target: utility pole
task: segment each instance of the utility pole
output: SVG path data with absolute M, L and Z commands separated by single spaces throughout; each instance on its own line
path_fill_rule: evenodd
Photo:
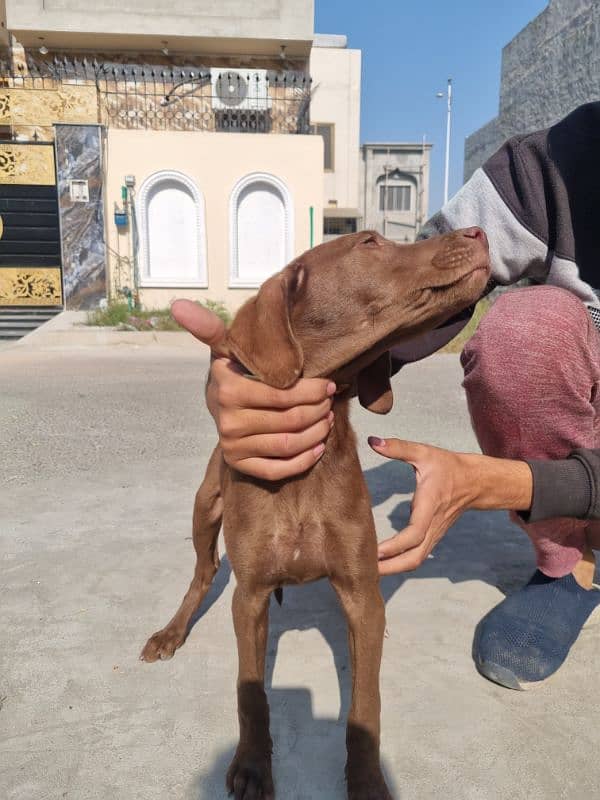
M 445 159 L 444 188 L 444 205 L 448 202 L 449 194 L 449 175 L 450 153 L 451 128 L 452 106 L 452 78 L 448 78 L 447 92 L 438 92 L 436 97 L 441 98 L 447 97 L 447 123 L 446 136 Z

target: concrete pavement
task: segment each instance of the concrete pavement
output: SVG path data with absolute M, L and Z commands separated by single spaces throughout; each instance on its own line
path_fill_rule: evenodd
M 5 800 L 218 800 L 225 797 L 222 781 L 236 742 L 235 684 L 236 656 L 229 608 L 233 581 L 225 560 L 203 611 L 184 647 L 172 661 L 149 666 L 137 660 L 146 637 L 169 619 L 187 586 L 193 566 L 190 524 L 193 497 L 215 438 L 201 395 L 207 363 L 202 347 L 154 345 L 51 348 L 33 344 L 0 351 L 0 530 L 2 634 L 0 652 L 0 784 Z M 528 577 L 534 565 L 527 539 L 501 514 L 466 514 L 418 573 L 384 580 L 388 627 L 382 671 L 384 765 L 396 798 L 403 800 L 478 800 L 583 798 L 597 796 L 600 776 L 594 704 L 600 635 L 592 629 L 583 633 L 567 666 L 548 685 L 528 693 L 509 692 L 485 681 L 476 674 L 470 655 L 473 628 L 484 613 Z M 338 712 L 348 704 L 349 676 L 345 626 L 329 586 L 322 583 L 286 591 L 283 608 L 272 607 L 269 652 L 275 776 L 279 800 L 343 800 L 344 728 Z M 463 450 L 474 449 L 456 356 L 437 356 L 405 370 L 395 381 L 396 405 L 389 417 L 376 417 L 356 408 L 354 416 L 380 536 L 405 524 L 413 481 L 407 467 L 380 459 L 366 447 L 366 434 L 398 435 Z

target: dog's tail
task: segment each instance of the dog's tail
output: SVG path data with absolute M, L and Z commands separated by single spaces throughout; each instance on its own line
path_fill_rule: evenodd
M 278 587 L 273 591 L 276 600 L 279 605 L 281 606 L 283 601 L 283 589 L 282 587 Z

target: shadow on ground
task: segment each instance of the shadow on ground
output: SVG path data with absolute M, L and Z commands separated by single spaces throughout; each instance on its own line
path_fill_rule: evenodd
M 276 797 L 285 800 L 345 800 L 347 796 L 344 775 L 345 751 L 345 724 L 332 718 L 314 718 L 311 694 L 306 688 L 298 687 L 269 690 L 269 700 L 271 712 L 271 727 L 274 744 L 274 773 Z M 223 800 L 228 796 L 224 786 L 226 774 L 235 752 L 234 745 L 219 755 L 208 774 L 199 775 L 193 784 L 190 797 L 194 800 Z M 383 760 L 382 768 L 389 788 L 396 800 L 401 800 L 401 794 Z
M 325 579 L 308 587 L 285 587 L 282 608 L 272 601 L 265 681 L 271 709 L 271 730 L 274 743 L 274 771 L 278 796 L 296 800 L 335 800 L 345 798 L 344 768 L 345 750 L 345 722 L 350 704 L 351 678 L 345 619 L 330 584 Z M 456 583 L 466 581 L 482 581 L 497 587 L 505 594 L 526 582 L 534 568 L 531 549 L 527 537 L 511 523 L 504 512 L 467 512 L 437 547 L 435 553 L 416 572 L 386 577 L 380 583 L 386 605 L 406 581 L 439 578 Z M 310 692 L 302 688 L 272 688 L 274 666 L 281 637 L 290 630 L 304 631 L 318 629 L 331 650 L 340 687 L 340 713 L 338 719 L 314 718 Z M 402 462 L 390 461 L 365 472 L 374 510 L 396 495 L 412 494 L 414 490 L 413 469 Z M 195 800 L 215 800 L 226 797 L 224 779 L 235 750 L 233 746 L 218 758 L 210 772 L 197 777 L 190 796 Z M 200 619 L 223 592 L 232 573 L 225 558 L 205 604 L 194 621 Z M 407 523 L 410 513 L 410 501 L 402 501 L 387 514 L 392 527 L 400 531 Z M 394 787 L 384 763 L 383 768 L 395 799 L 400 797 L 398 787 Z M 323 788 L 315 794 L 315 785 Z

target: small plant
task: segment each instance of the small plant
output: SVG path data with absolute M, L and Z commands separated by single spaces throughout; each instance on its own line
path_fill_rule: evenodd
M 110 302 L 107 307 L 103 309 L 99 308 L 89 311 L 87 315 L 87 325 L 94 326 L 116 326 L 126 322 L 131 312 L 126 302 Z
M 130 330 L 144 331 L 148 330 L 169 331 L 181 331 L 182 329 L 171 315 L 170 308 L 166 308 L 154 310 L 129 309 L 128 304 L 123 302 L 112 302 L 104 309 L 99 308 L 88 312 L 87 319 L 87 325 L 94 326 L 121 327 Z M 222 301 L 205 300 L 197 303 L 216 313 L 227 325 L 231 322 L 232 316 Z
M 221 318 L 226 325 L 230 324 L 232 320 L 232 316 L 231 314 L 222 301 L 215 301 L 209 299 L 198 303 L 204 306 Z

